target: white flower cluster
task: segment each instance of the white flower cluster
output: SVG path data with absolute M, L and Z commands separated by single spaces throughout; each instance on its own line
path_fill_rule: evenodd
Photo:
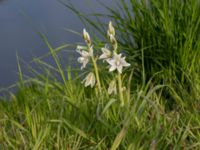
M 126 61 L 124 56 L 123 58 L 121 53 L 117 53 L 117 41 L 115 38 L 115 30 L 112 24 L 112 22 L 109 22 L 107 34 L 111 44 L 113 48 L 113 50 L 111 50 L 105 46 L 106 47 L 101 48 L 102 53 L 99 57 L 95 57 L 94 55 L 92 41 L 91 41 L 89 33 L 84 29 L 83 30 L 83 37 L 87 46 L 77 46 L 77 51 L 80 55 L 80 56 L 77 61 L 82 64 L 81 69 L 81 70 L 85 68 L 86 68 L 86 66 L 90 61 L 91 60 L 93 64 L 95 70 L 95 74 L 92 72 L 90 72 L 82 82 L 83 83 L 84 83 L 85 87 L 89 86 L 94 87 L 96 82 L 96 77 L 97 78 L 99 78 L 98 72 L 97 61 L 98 60 L 100 59 L 109 64 L 109 72 L 113 72 L 113 71 L 117 70 L 118 74 L 122 74 L 124 66 L 125 67 L 131 66 Z M 114 93 L 115 95 L 117 92 L 116 84 L 116 80 L 112 80 L 109 85 L 108 92 L 110 94 Z M 99 79 L 97 79 L 98 82 L 100 87 L 100 83 Z

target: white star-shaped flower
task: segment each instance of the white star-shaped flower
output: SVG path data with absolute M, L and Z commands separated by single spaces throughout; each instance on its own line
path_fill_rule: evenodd
M 77 50 L 76 51 L 82 56 L 78 58 L 77 61 L 82 64 L 81 69 L 81 70 L 86 67 L 86 66 L 89 61 L 91 56 L 92 58 L 93 55 L 93 49 L 94 48 L 90 47 L 89 51 L 87 51 L 79 48 L 84 48 L 86 47 L 78 46 L 77 45 Z
M 112 54 L 110 50 L 107 48 L 105 47 L 101 49 L 102 53 L 102 55 L 98 58 L 100 59 L 109 60 L 110 59 Z
M 85 82 L 84 86 L 87 87 L 87 86 L 91 86 L 91 88 L 94 87 L 95 83 L 96 82 L 94 73 L 90 72 L 82 82 L 83 84 Z
M 126 62 L 125 57 L 122 57 L 122 54 L 118 54 L 114 52 L 113 58 L 109 60 L 106 61 L 110 64 L 110 68 L 109 71 L 111 72 L 117 69 L 118 72 L 121 73 L 122 73 L 122 71 L 123 67 L 127 67 L 131 65 L 130 64 Z

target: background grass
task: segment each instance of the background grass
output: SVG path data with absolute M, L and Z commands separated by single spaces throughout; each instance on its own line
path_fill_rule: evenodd
M 40 35 L 49 48 L 51 55 L 55 61 L 55 67 L 37 58 L 33 59 L 44 72 L 40 73 L 31 68 L 34 77 L 25 78 L 22 72 L 19 61 L 19 73 L 18 92 L 14 94 L 10 94 L 10 99 L 0 101 L 0 148 L 5 149 L 72 149 L 156 149 L 200 149 L 200 119 L 199 115 L 200 103 L 200 61 L 199 57 L 200 47 L 200 0 L 178 0 L 174 1 L 170 0 L 165 0 L 161 1 L 157 0 L 146 1 L 126 0 L 119 0 L 116 2 L 116 8 L 111 8 L 101 3 L 100 4 L 108 10 L 109 14 L 93 14 L 98 20 L 93 20 L 88 19 L 91 15 L 84 14 L 80 12 L 68 1 L 62 3 L 76 13 L 89 29 L 104 37 L 106 33 L 107 23 L 98 21 L 105 17 L 113 21 L 116 29 L 120 48 L 127 57 L 132 66 L 126 72 L 127 77 L 133 77 L 127 84 L 132 88 L 126 92 L 130 99 L 125 107 L 121 107 L 117 96 L 109 96 L 104 85 L 101 96 L 97 95 L 93 89 L 83 87 L 81 83 L 82 74 L 78 70 L 67 68 L 61 64 L 59 52 L 64 48 L 71 48 L 69 44 L 55 48 L 50 44 L 45 36 Z M 103 68 L 100 68 L 101 81 L 106 85 L 109 80 Z M 95 38 L 96 49 L 104 44 Z M 134 69 L 133 74 L 130 73 Z

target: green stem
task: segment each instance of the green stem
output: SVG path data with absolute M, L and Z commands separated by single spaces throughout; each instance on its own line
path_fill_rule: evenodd
M 118 73 L 118 82 L 119 94 L 122 108 L 124 106 L 124 102 L 123 93 L 122 80 L 121 75 L 122 74 Z
M 100 93 L 101 93 L 101 85 L 99 75 L 98 69 L 95 58 L 93 57 L 92 56 L 92 60 L 95 72 L 97 83 L 98 88 Z

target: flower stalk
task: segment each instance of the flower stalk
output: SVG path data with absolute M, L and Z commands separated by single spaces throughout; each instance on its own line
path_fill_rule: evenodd
M 97 84 L 97 86 L 99 90 L 100 93 L 101 91 L 101 86 L 99 74 L 97 63 L 97 62 L 93 54 L 93 50 L 92 41 L 91 41 L 89 33 L 85 30 L 87 29 L 83 29 L 83 37 L 85 41 L 85 42 L 87 45 L 89 53 L 91 53 L 91 58 L 93 65 L 95 73 Z
M 124 105 L 124 100 L 123 91 L 122 78 L 120 73 L 118 73 L 118 85 L 119 95 L 121 103 L 122 108 Z
M 123 67 L 127 67 L 131 65 L 125 61 L 125 57 L 122 57 L 122 54 L 118 54 L 117 52 L 118 46 L 117 41 L 115 37 L 115 30 L 113 26 L 111 21 L 110 21 L 108 26 L 108 30 L 107 32 L 108 36 L 113 48 L 113 58 L 106 61 L 110 64 L 110 68 L 109 70 L 110 72 L 116 70 L 118 71 L 118 78 L 117 76 L 118 83 L 119 99 L 120 97 L 121 106 L 123 107 L 125 103 L 124 101 L 123 90 L 122 79 L 122 75 L 121 77 Z
M 97 82 L 97 86 L 99 90 L 99 93 L 101 93 L 101 86 L 99 74 L 98 67 L 96 61 L 96 60 L 93 55 L 92 60 L 94 69 Z

